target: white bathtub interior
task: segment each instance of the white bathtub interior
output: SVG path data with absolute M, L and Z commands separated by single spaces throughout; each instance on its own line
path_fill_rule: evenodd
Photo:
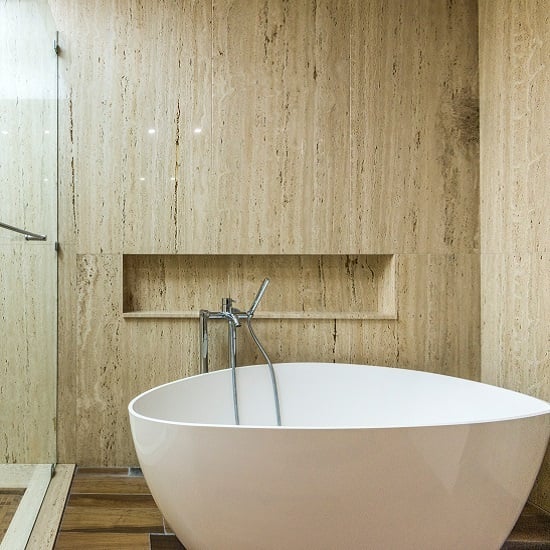
M 544 401 L 509 390 L 458 378 L 410 370 L 359 365 L 342 365 L 311 363 L 288 363 L 274 365 L 278 381 L 283 427 L 330 428 L 361 427 L 380 428 L 467 424 L 517 418 L 541 414 L 550 411 L 550 405 Z M 141 395 L 132 405 L 136 414 L 164 422 L 170 422 L 209 425 L 234 425 L 230 370 L 222 370 L 217 372 L 176 381 Z M 275 426 L 276 422 L 271 380 L 266 366 L 250 366 L 237 368 L 238 398 L 241 426 Z

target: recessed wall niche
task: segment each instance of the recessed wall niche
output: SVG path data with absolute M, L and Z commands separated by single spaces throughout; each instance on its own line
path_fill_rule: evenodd
M 128 318 L 197 318 L 200 309 L 219 310 L 223 296 L 235 299 L 235 307 L 244 310 L 248 309 L 264 278 L 270 278 L 270 285 L 256 313 L 256 318 L 303 319 L 397 319 L 395 282 L 396 274 L 396 258 L 392 255 L 143 255 L 125 254 L 123 258 L 123 317 Z

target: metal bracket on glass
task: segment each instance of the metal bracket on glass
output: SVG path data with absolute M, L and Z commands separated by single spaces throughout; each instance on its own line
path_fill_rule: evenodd
M 0 227 L 4 228 L 8 230 L 16 232 L 24 235 L 27 241 L 43 241 L 47 240 L 47 236 L 42 234 L 35 233 L 22 229 L 0 222 Z

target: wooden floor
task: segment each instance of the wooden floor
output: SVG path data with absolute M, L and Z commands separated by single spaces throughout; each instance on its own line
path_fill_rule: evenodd
M 100 550 L 180 550 L 184 548 L 170 532 L 169 527 L 163 524 L 163 519 L 154 502 L 140 472 L 127 469 L 80 469 L 76 471 L 55 546 L 55 550 Z M 550 550 L 550 515 L 546 514 L 533 506 L 528 505 L 502 550 Z
M 16 511 L 23 494 L 24 490 L 11 489 L 3 490 L 0 489 L 0 541 L 2 540 Z
M 139 472 L 135 476 L 133 470 L 125 469 L 77 469 L 75 474 L 55 545 L 55 550 L 73 550 L 77 548 L 88 549 L 150 550 L 150 533 L 165 533 L 162 517 L 151 496 L 143 477 Z
M 550 550 L 550 515 L 541 510 L 533 505 L 527 504 L 507 541 L 502 548 L 502 550 Z

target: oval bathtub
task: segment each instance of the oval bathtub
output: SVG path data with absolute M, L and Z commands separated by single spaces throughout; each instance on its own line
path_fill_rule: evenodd
M 550 405 L 544 401 L 481 383 L 416 371 L 372 366 L 296 363 L 276 365 L 283 427 L 276 427 L 270 378 L 266 366 L 241 367 L 237 370 L 241 426 L 234 426 L 230 370 L 224 370 L 180 380 L 153 389 L 135 398 L 129 405 L 132 432 L 139 461 L 155 501 L 173 530 L 188 550 L 303 549 L 351 550 L 462 549 L 496 550 L 501 547 L 523 507 L 541 463 L 550 433 Z

